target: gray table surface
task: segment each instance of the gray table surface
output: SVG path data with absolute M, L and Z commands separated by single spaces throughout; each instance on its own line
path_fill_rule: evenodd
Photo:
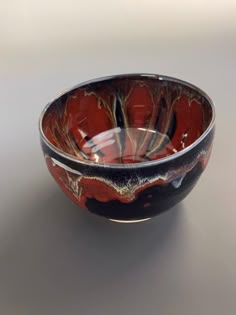
M 7 56 L 1 62 L 0 84 L 1 106 L 0 126 L 1 130 L 0 181 L 0 315 L 77 314 L 89 315 L 120 314 L 179 315 L 220 314 L 235 315 L 236 311 L 236 151 L 235 133 L 236 113 L 235 93 L 236 49 L 235 34 L 211 37 L 204 39 L 187 40 L 159 45 L 155 43 L 150 46 L 126 45 L 119 47 L 114 44 L 95 51 L 82 49 L 64 53 L 58 50 L 28 52 Z M 40 112 L 47 102 L 62 90 L 85 80 L 104 75 L 131 72 L 145 72 L 166 74 L 187 80 L 207 91 L 217 106 L 217 128 L 214 148 L 210 164 L 193 192 L 181 203 L 170 211 L 145 223 L 130 225 L 117 224 L 93 216 L 80 209 L 64 196 L 47 171 L 40 148 L 37 123 Z

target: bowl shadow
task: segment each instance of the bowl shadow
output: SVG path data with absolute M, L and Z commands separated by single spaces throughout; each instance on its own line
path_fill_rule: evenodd
M 69 303 L 74 299 L 79 299 L 82 304 L 88 292 L 99 290 L 101 286 L 108 288 L 128 276 L 146 268 L 149 261 L 162 253 L 163 249 L 173 245 L 177 236 L 183 206 L 182 202 L 170 210 L 146 222 L 133 224 L 123 224 L 115 223 L 88 213 L 80 209 L 65 196 L 61 192 L 58 188 L 53 185 L 46 191 L 42 186 L 34 200 L 19 205 L 19 211 L 26 206 L 27 208 L 24 215 L 13 230 L 8 231 L 0 252 L 0 272 L 1 276 L 0 289 L 2 293 L 0 299 L 6 310 L 10 307 L 21 307 L 23 312 L 27 309 L 35 314 L 35 309 L 41 310 L 43 306 L 54 305 L 53 303 Z

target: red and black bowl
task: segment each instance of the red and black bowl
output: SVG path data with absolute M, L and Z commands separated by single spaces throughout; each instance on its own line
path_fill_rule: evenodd
M 60 95 L 47 105 L 40 118 L 40 126 L 41 142 L 47 165 L 50 172 L 63 191 L 76 203 L 81 207 L 91 212 L 113 220 L 122 221 L 128 221 L 145 220 L 166 210 L 182 200 L 192 189 L 206 167 L 210 156 L 214 134 L 215 116 L 215 110 L 212 101 L 203 91 L 189 83 L 171 77 L 149 74 L 130 74 L 106 77 L 83 83 Z

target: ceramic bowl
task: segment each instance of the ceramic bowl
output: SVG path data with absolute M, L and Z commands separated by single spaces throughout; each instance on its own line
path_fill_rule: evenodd
M 52 176 L 69 198 L 81 207 L 93 213 L 116 221 L 131 222 L 150 218 L 170 208 L 183 199 L 192 189 L 206 167 L 210 156 L 214 134 L 215 109 L 212 101 L 203 91 L 189 83 L 171 77 L 149 74 L 128 74 L 101 78 L 83 83 L 58 96 L 45 107 L 40 119 L 40 131 L 42 147 L 48 168 Z

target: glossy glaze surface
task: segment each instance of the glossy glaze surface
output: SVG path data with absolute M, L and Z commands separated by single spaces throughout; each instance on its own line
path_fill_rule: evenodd
M 151 217 L 168 209 L 184 198 L 192 189 L 207 165 L 211 152 L 214 133 L 214 126 L 212 122 L 214 118 L 213 106 L 205 94 L 196 88 L 181 81 L 148 76 L 131 75 L 122 77 L 114 77 L 91 82 L 78 87 L 60 96 L 47 107 L 41 121 L 42 145 L 49 171 L 65 193 L 76 203 L 82 207 L 96 214 L 115 220 L 140 220 Z
M 100 163 L 122 164 L 156 160 L 178 152 L 190 145 L 207 129 L 211 119 L 211 109 L 203 97 L 194 90 L 175 82 L 132 77 L 125 79 L 115 79 L 97 83 L 76 89 L 61 100 L 60 104 L 53 106 L 46 112 L 43 122 L 43 130 L 48 140 L 59 149 L 80 160 L 90 160 Z

